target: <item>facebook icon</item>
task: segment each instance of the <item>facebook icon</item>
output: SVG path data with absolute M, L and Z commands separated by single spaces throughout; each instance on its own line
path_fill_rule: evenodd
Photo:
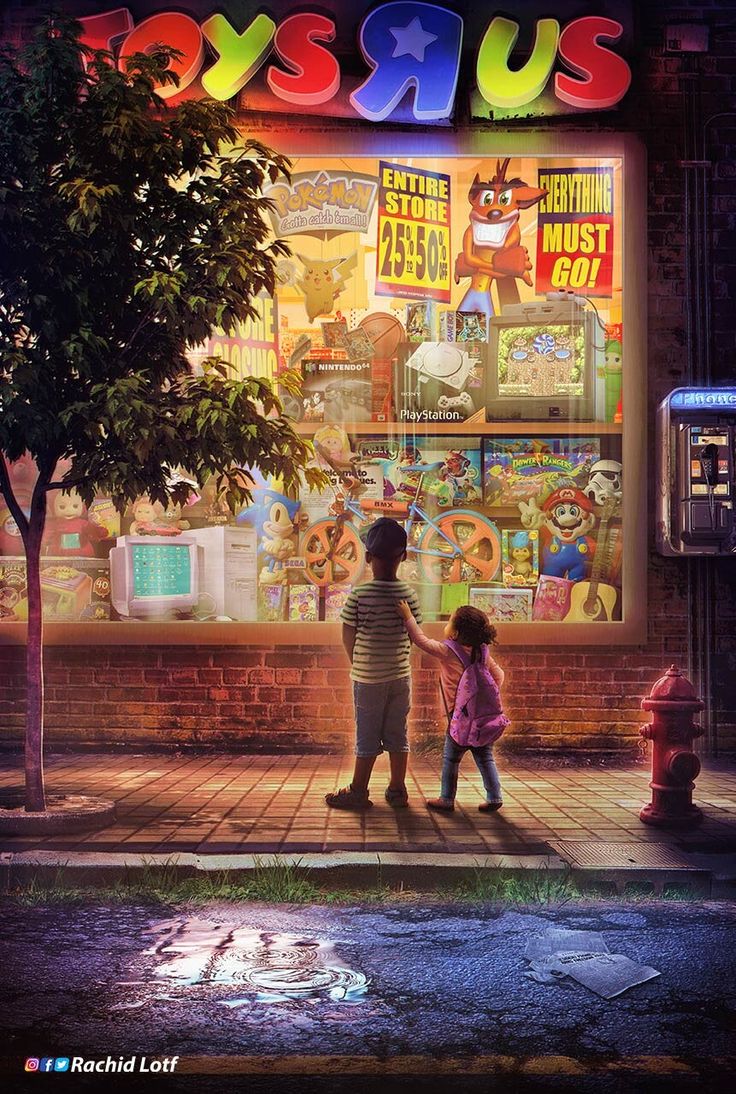
M 64 1072 L 68 1071 L 70 1063 L 70 1058 L 55 1058 L 54 1072 Z
M 42 1072 L 50 1072 L 54 1070 L 55 1058 L 41 1058 L 39 1070 Z

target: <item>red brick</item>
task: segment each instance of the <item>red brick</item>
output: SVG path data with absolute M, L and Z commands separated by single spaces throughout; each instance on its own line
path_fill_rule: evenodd
M 275 677 L 273 668 L 253 668 L 248 671 L 247 680 L 249 684 L 273 684 Z
M 302 670 L 294 668 L 279 668 L 275 670 L 275 679 L 276 683 L 286 685 L 301 683 L 304 674 Z
M 284 698 L 282 689 L 274 687 L 257 687 L 255 690 L 255 698 L 258 703 L 276 703 L 281 702 Z
M 281 650 L 278 652 L 267 653 L 264 659 L 267 666 L 278 668 L 309 668 L 311 664 L 312 659 L 310 654 L 300 649 L 295 649 L 291 650 Z
M 240 647 L 236 650 L 218 650 L 213 656 L 212 665 L 222 666 L 225 670 L 225 675 L 229 669 L 237 669 L 241 670 L 263 664 L 265 655 L 263 649 L 257 649 Z

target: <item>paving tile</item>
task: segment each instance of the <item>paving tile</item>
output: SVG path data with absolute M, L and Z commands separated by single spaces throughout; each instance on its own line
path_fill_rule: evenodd
M 203 853 L 263 853 L 280 849 L 301 852 L 339 849 L 490 853 L 542 853 L 554 837 L 661 842 L 662 832 L 640 824 L 638 810 L 649 798 L 649 772 L 644 768 L 566 769 L 537 771 L 530 761 L 515 762 L 504 756 L 501 773 L 505 797 L 504 809 L 491 817 L 477 812 L 483 793 L 472 765 L 460 777 L 457 805 L 454 814 L 436 814 L 426 810 L 426 798 L 438 794 L 439 762 L 436 757 L 411 757 L 408 784 L 411 807 L 393 811 L 383 800 L 383 788 L 388 779 L 388 765 L 383 758 L 375 770 L 372 791 L 373 809 L 364 814 L 329 810 L 323 802 L 324 794 L 350 782 L 352 756 L 216 756 L 198 757 L 105 755 L 99 754 L 48 756 L 47 785 L 51 791 L 92 793 L 117 800 L 117 823 L 99 832 L 44 838 L 6 838 L 1 845 L 4 850 L 37 849 L 174 853 L 179 850 Z M 736 768 L 723 763 L 706 765 L 697 782 L 695 798 L 704 808 L 706 819 L 694 833 L 677 833 L 678 842 L 736 841 Z M 22 776 L 17 756 L 0 757 L 0 787 L 17 786 Z

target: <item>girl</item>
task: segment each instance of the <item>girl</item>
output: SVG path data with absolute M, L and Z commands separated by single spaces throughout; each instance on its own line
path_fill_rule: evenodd
M 488 668 L 499 690 L 504 680 L 504 672 L 490 656 L 489 647 L 496 641 L 496 631 L 482 611 L 470 606 L 461 606 L 455 611 L 444 630 L 445 642 L 434 641 L 423 633 L 406 601 L 399 601 L 398 608 L 412 642 L 425 652 L 440 659 L 440 687 L 449 723 L 454 707 L 458 686 L 466 666 L 453 649 L 453 643 L 460 644 L 471 664 L 480 659 Z M 500 734 L 509 721 L 501 712 L 499 703 L 498 714 L 487 726 L 488 741 L 474 746 L 464 746 L 457 743 L 447 730 L 444 747 L 440 797 L 426 802 L 429 809 L 451 813 L 454 807 L 460 761 L 469 747 L 482 778 L 487 800 L 478 807 L 481 812 L 496 812 L 503 804 L 499 777 L 492 751 L 492 743 Z

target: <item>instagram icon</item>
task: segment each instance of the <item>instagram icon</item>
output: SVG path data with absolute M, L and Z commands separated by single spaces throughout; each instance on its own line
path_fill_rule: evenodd
M 33 1072 L 38 1071 L 39 1067 L 39 1059 L 31 1057 L 26 1059 L 24 1071 L 28 1072 Z

